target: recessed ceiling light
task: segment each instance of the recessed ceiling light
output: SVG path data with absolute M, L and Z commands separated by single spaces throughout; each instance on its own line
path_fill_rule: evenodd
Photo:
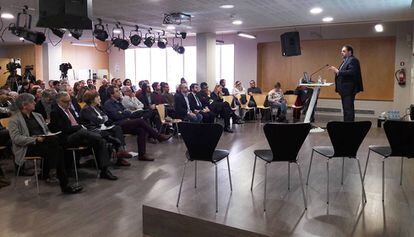
M 234 20 L 232 23 L 232 24 L 236 25 L 240 25 L 244 23 L 240 20 Z
M 168 25 L 166 29 L 169 30 L 174 30 L 175 28 L 176 27 L 172 25 Z
M 329 22 L 333 21 L 333 18 L 331 17 L 325 17 L 321 20 L 324 22 Z
M 313 7 L 310 11 L 311 14 L 318 14 L 322 12 L 324 10 L 322 8 L 316 7 L 314 9 Z
M 237 34 L 238 36 L 250 39 L 256 39 L 256 36 L 254 35 L 242 32 L 238 32 Z
M 1 18 L 6 19 L 12 19 L 15 17 L 10 13 L 2 13 L 1 16 Z
M 234 5 L 228 4 L 224 5 L 221 5 L 220 8 L 226 9 L 230 9 L 234 8 Z
M 376 25 L 375 26 L 375 31 L 378 32 L 383 32 L 384 29 L 382 24 L 378 24 Z

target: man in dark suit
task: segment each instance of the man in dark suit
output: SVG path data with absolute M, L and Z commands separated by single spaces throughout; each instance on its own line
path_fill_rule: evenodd
M 207 106 L 205 107 L 204 108 L 201 102 L 196 95 L 199 91 L 200 93 L 200 88 L 198 84 L 194 83 L 190 85 L 190 94 L 189 92 L 188 97 L 190 108 L 190 110 L 194 113 L 200 113 L 203 117 L 203 122 L 206 123 L 214 123 L 215 116 L 216 116 Z
M 175 101 L 175 107 L 176 115 L 178 118 L 192 122 L 200 123 L 203 119 L 203 116 L 199 113 L 195 113 L 191 110 L 189 101 L 188 92 L 188 88 L 187 84 L 184 83 L 179 85 L 178 92 L 174 95 Z
M 346 45 L 342 47 L 341 53 L 343 60 L 342 64 L 339 67 L 339 69 L 331 65 L 328 69 L 335 73 L 336 92 L 338 92 L 341 97 L 342 104 L 343 110 L 344 121 L 355 121 L 355 116 L 354 101 L 357 93 L 363 91 L 363 86 L 360 65 L 359 61 L 353 54 L 353 49 L 350 45 Z
M 88 130 L 79 124 L 79 119 L 70 107 L 71 99 L 67 92 L 59 92 L 56 98 L 57 105 L 52 110 L 50 115 L 51 119 L 49 126 L 52 132 L 62 131 L 61 137 L 65 145 L 69 147 L 85 146 L 89 146 L 93 148 L 95 152 L 99 167 L 101 171 L 100 178 L 104 178 L 110 180 L 117 180 L 117 177 L 112 174 L 108 168 L 110 161 L 109 153 L 107 149 L 107 144 L 100 134 Z

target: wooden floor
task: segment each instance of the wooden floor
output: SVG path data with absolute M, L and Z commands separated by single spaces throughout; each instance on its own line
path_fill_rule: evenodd
M 333 160 L 330 164 L 330 205 L 326 206 L 326 171 L 325 160 L 319 156 L 314 159 L 309 186 L 305 189 L 308 200 L 308 210 L 304 212 L 303 204 L 296 167 L 291 166 L 291 190 L 287 191 L 287 164 L 270 164 L 268 175 L 267 211 L 263 214 L 263 183 L 264 165 L 258 161 L 253 192 L 249 192 L 253 162 L 253 150 L 268 147 L 262 129 L 263 125 L 257 122 L 234 126 L 235 134 L 223 134 L 218 147 L 230 150 L 230 161 L 234 192 L 230 193 L 226 162 L 219 164 L 219 212 L 215 214 L 214 191 L 214 166 L 210 163 L 198 163 L 198 187 L 194 190 L 194 164 L 188 166 L 179 208 L 175 208 L 175 204 L 184 161 L 185 146 L 182 141 L 175 138 L 163 144 L 148 144 L 147 151 L 157 160 L 153 162 L 140 162 L 132 159 L 132 167 L 119 169 L 112 172 L 121 178 L 117 181 L 98 180 L 94 178 L 94 170 L 82 169 L 80 179 L 86 190 L 81 194 L 68 196 L 61 194 L 58 187 L 40 183 L 41 195 L 37 195 L 32 182 L 25 186 L 24 178 L 20 178 L 15 191 L 10 187 L 0 189 L 0 236 L 142 236 L 142 204 L 147 204 L 206 219 L 219 223 L 262 233 L 272 236 L 414 236 L 414 160 L 405 160 L 403 187 L 399 185 L 400 159 L 392 158 L 386 161 L 386 198 L 384 206 L 381 201 L 381 159 L 375 155 L 371 157 L 365 183 L 368 201 L 364 207 L 361 203 L 361 188 L 356 160 L 345 160 L 344 186 L 340 184 L 341 160 Z M 311 147 L 315 145 L 330 145 L 327 132 L 309 135 L 299 155 L 300 165 L 305 179 L 309 163 Z M 373 127 L 369 133 L 358 154 L 364 169 L 368 145 L 373 144 L 387 144 L 383 130 Z M 128 148 L 135 151 L 136 147 L 133 138 L 128 138 Z M 322 118 L 322 123 L 333 118 Z

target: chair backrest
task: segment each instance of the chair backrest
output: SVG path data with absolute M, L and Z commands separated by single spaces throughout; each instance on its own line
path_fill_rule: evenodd
M 233 97 L 234 99 L 233 95 L 227 95 L 229 96 L 224 96 L 222 97 L 224 102 L 230 103 L 229 104 L 231 107 L 233 100 Z
M 259 107 L 264 107 L 264 106 L 267 96 L 266 94 L 253 94 L 254 101 L 256 102 L 256 106 Z
M 295 105 L 297 99 L 297 95 L 293 94 L 290 94 L 286 95 L 285 93 L 284 98 L 286 99 L 288 107 L 291 107 Z
M 369 121 L 347 122 L 338 121 L 334 121 L 327 124 L 327 128 L 330 139 L 334 149 L 334 157 L 356 157 L 358 149 L 366 136 L 371 127 L 372 123 Z
M 1 124 L 4 128 L 8 128 L 10 118 L 4 118 L 0 119 L 0 121 Z
M 191 160 L 195 160 L 212 161 L 212 157 L 223 131 L 223 127 L 219 124 L 210 124 L 196 123 L 182 122 L 178 124 L 179 130 L 186 146 Z
M 399 156 L 403 157 L 414 158 L 414 122 L 410 121 L 387 120 L 384 124 L 384 129 L 392 151 L 391 156 Z
M 157 107 L 156 108 L 159 115 L 161 121 L 164 121 L 165 119 L 165 105 L 163 104 L 159 104 L 155 106 Z
M 273 154 L 273 161 L 297 161 L 297 156 L 312 126 L 308 123 L 295 123 L 291 124 L 279 123 L 269 123 L 264 125 L 264 132 L 268 142 Z

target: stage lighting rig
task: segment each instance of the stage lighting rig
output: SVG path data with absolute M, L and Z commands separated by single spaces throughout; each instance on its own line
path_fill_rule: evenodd
M 183 54 L 185 53 L 185 49 L 182 45 L 182 38 L 180 38 L 181 42 L 181 44 L 177 44 L 179 43 L 175 44 L 174 41 L 174 39 L 179 39 L 177 38 L 173 38 L 173 47 L 172 47 L 174 51 L 175 51 L 179 54 Z
M 18 13 L 17 18 L 16 24 L 13 24 L 8 27 L 9 31 L 13 34 L 26 40 L 34 43 L 38 45 L 41 45 L 46 39 L 45 34 L 41 32 L 32 31 L 30 30 L 31 26 L 32 17 L 31 15 L 27 13 L 28 7 L 29 6 L 24 6 L 22 12 Z M 22 26 L 20 20 L 24 18 L 24 23 Z
M 118 24 L 116 24 L 116 28 L 114 28 L 112 36 L 112 44 L 116 47 L 120 49 L 125 50 L 129 47 L 129 43 L 125 38 L 124 28 Z M 114 32 L 115 29 L 120 30 L 119 34 Z M 117 37 L 115 37 L 115 34 L 117 34 Z M 121 37 L 122 34 L 122 39 Z
M 83 34 L 83 30 L 79 29 L 70 29 L 69 32 L 70 32 L 72 37 L 78 40 L 79 40 L 79 39 L 82 35 Z
M 148 48 L 151 48 L 155 42 L 155 38 L 152 34 L 151 31 L 152 29 L 151 28 L 147 31 L 149 32 L 145 34 L 145 38 L 144 43 Z
M 139 30 L 139 28 L 136 24 L 135 26 L 135 30 L 134 30 L 130 32 L 130 36 L 129 36 L 131 44 L 135 46 L 138 46 L 142 40 L 142 34 Z M 135 32 L 137 33 L 133 34 L 131 33 Z
M 157 45 L 160 49 L 165 49 L 168 43 L 167 38 L 165 36 L 165 32 L 164 30 L 162 36 L 159 32 L 158 36 L 158 40 Z
M 104 24 L 103 26 L 102 21 L 99 17 L 98 20 L 98 24 L 96 24 L 94 25 L 94 29 L 93 34 L 95 38 L 103 42 L 105 42 L 108 38 L 109 36 L 106 30 L 105 29 Z

